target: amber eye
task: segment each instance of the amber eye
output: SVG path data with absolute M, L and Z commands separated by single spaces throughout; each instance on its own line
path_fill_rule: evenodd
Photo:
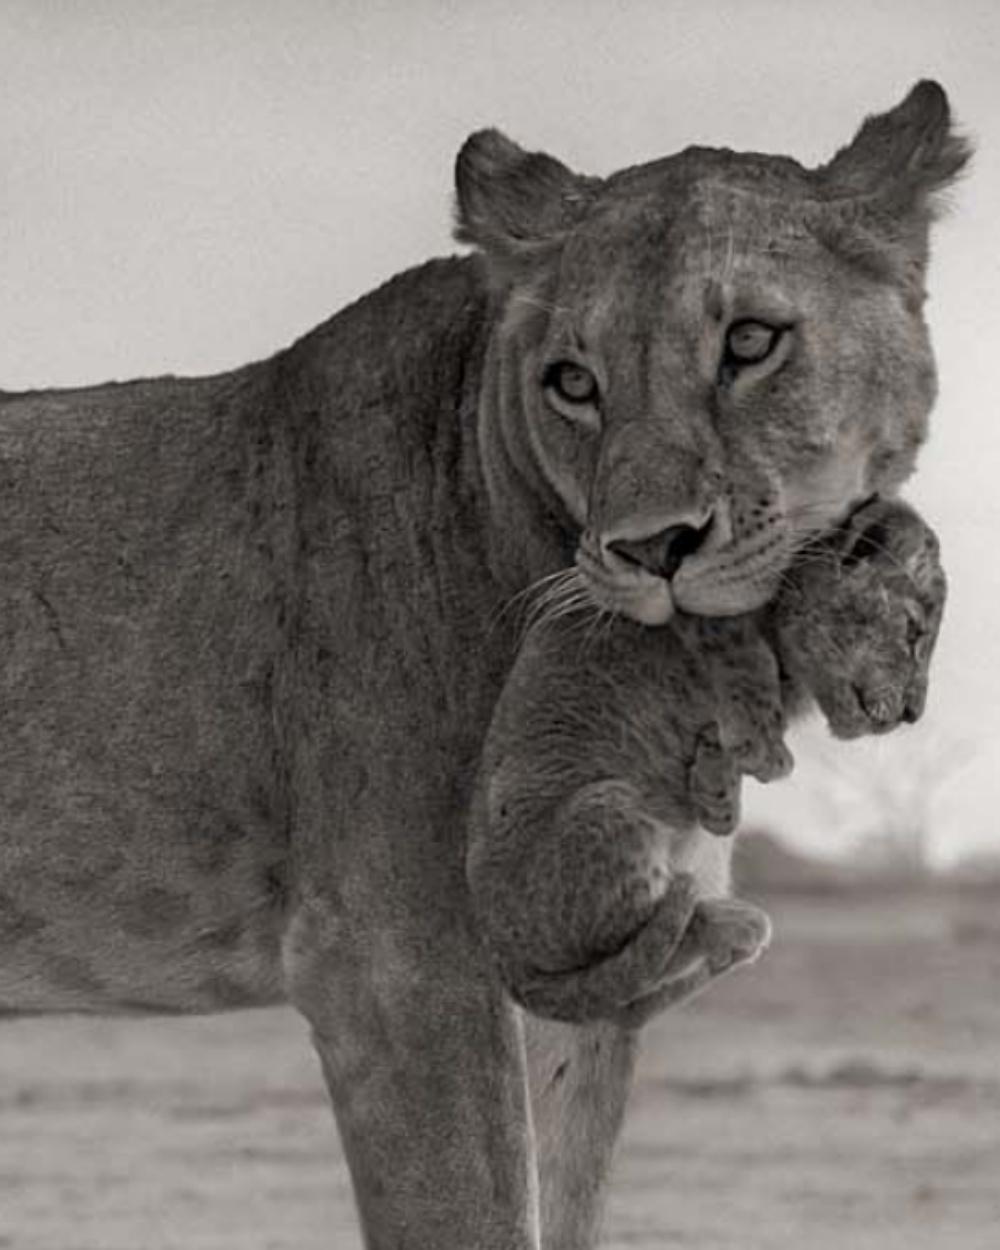
M 763 360 L 772 352 L 780 337 L 780 330 L 763 322 L 748 319 L 736 322 L 729 329 L 726 336 L 726 362 L 739 365 L 757 363 Z
M 561 361 L 548 366 L 543 377 L 543 386 L 568 404 L 579 405 L 592 403 L 597 399 L 598 391 L 596 379 L 584 366 L 568 361 Z

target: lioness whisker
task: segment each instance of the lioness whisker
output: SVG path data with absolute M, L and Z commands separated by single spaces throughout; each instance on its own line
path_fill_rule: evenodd
M 839 560 L 832 554 L 826 535 L 814 535 L 799 547 L 793 556 L 792 563 L 793 567 L 803 567 L 809 563 L 829 562 L 833 559 Z M 915 589 L 920 589 L 911 571 L 895 552 L 886 544 L 875 538 L 866 531 L 863 536 L 865 544 L 873 551 L 885 557 L 896 569 Z
M 559 569 L 539 578 L 511 596 L 495 613 L 489 627 L 492 632 L 510 613 L 515 611 L 530 610 L 533 605 L 530 602 L 533 596 L 542 597 L 561 582 L 574 580 L 577 575 L 577 569 L 571 567 Z
M 574 589 L 561 596 L 553 598 L 538 606 L 528 617 L 526 623 L 527 630 L 544 621 L 551 621 L 568 614 L 577 608 L 590 602 L 590 596 L 582 589 Z
M 571 309 L 522 293 L 516 293 L 511 298 L 511 302 L 523 304 L 551 314 L 557 314 L 570 315 Z
M 542 588 L 540 592 L 528 608 L 528 616 L 530 620 L 546 609 L 571 596 L 583 588 L 577 570 L 570 570 L 569 575 Z
M 545 588 L 537 600 L 528 611 L 522 631 L 522 638 L 530 629 L 541 628 L 593 604 L 592 597 L 578 570 L 574 568 L 567 571 L 567 576 Z

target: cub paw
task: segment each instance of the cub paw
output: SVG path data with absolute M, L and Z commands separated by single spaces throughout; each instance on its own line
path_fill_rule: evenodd
M 701 899 L 696 908 L 689 927 L 693 940 L 703 954 L 709 970 L 716 976 L 737 965 L 755 961 L 768 947 L 772 934 L 771 923 L 766 911 L 739 899 Z
M 740 773 L 732 756 L 721 744 L 717 727 L 713 725 L 702 729 L 697 736 L 694 757 L 689 771 L 688 788 L 698 822 L 705 830 L 719 836 L 729 835 L 737 828 L 740 816 Z
M 771 923 L 766 913 L 749 903 L 731 899 L 703 899 L 698 902 L 682 940 L 673 953 L 660 984 L 655 990 L 628 1003 L 615 1017 L 624 1028 L 640 1028 L 654 1016 L 669 1008 L 692 998 L 721 976 L 740 966 L 752 963 L 767 949 L 771 936 Z
M 649 1000 L 674 965 L 686 937 L 697 906 L 697 886 L 691 874 L 676 873 L 650 916 L 618 950 L 608 954 L 598 954 L 586 965 L 562 971 L 547 971 L 518 964 L 501 965 L 502 975 L 517 1002 L 534 1014 L 568 1022 L 581 1022 L 602 1018 L 619 1019 L 632 1003 Z
M 761 634 L 756 621 L 748 618 L 731 618 L 703 622 L 700 635 L 718 705 L 718 734 L 722 749 L 730 755 L 739 773 L 751 775 L 763 783 L 789 775 L 794 761 L 784 742 L 786 723 L 778 664 L 775 655 Z

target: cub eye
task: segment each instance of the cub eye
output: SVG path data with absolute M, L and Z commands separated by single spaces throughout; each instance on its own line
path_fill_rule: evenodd
M 543 386 L 552 391 L 567 404 L 580 405 L 592 403 L 597 399 L 598 389 L 596 379 L 584 366 L 568 361 L 561 361 L 548 366 L 543 376 Z
M 729 329 L 726 336 L 726 355 L 728 363 L 745 364 L 757 363 L 763 360 L 772 352 L 780 337 L 780 330 L 763 322 L 748 319 L 736 322 Z

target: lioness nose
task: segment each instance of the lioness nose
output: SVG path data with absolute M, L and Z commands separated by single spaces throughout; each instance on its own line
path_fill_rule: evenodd
M 672 525 L 652 535 L 637 539 L 620 539 L 610 542 L 607 549 L 627 562 L 638 566 L 655 575 L 669 580 L 673 577 L 683 560 L 700 548 L 712 526 L 712 516 L 701 526 L 686 524 Z

